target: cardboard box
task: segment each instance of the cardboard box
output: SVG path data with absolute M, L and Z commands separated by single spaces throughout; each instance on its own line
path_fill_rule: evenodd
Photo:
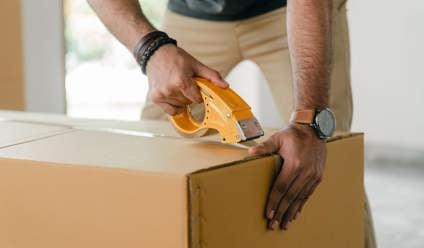
M 359 134 L 349 134 L 329 140 L 325 178 L 305 207 L 301 215 L 286 232 L 267 230 L 263 215 L 265 203 L 272 178 L 279 165 L 278 156 L 250 157 L 245 149 L 208 140 L 192 140 L 174 137 L 153 137 L 146 135 L 128 135 L 120 133 L 76 129 L 65 133 L 0 149 L 0 247 L 38 247 L 42 248 L 59 247 L 133 247 L 182 248 L 213 247 L 363 247 L 363 136 Z
M 166 136 L 181 137 L 172 126 L 170 122 L 153 120 L 133 121 L 125 121 L 111 120 L 97 119 L 75 118 L 71 118 L 60 114 L 42 113 L 30 112 L 14 111 L 0 110 L 0 118 L 13 121 L 31 123 L 68 126 L 80 129 L 91 130 L 100 130 L 126 133 L 130 133 L 130 131 L 135 131 L 134 136 L 138 133 L 150 134 L 154 134 L 158 136 Z
M 70 127 L 63 125 L 41 124 L 33 123 L 29 123 L 13 121 L 9 121 L 5 119 L 0 118 L 0 148 L 1 148 L 31 141 L 49 136 L 54 135 L 65 132 L 71 130 Z

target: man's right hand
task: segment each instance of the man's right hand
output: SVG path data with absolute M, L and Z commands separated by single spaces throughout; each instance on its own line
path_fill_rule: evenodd
M 193 79 L 195 76 L 206 78 L 219 87 L 225 88 L 229 86 L 222 78 L 218 72 L 209 68 L 198 61 L 182 49 L 172 44 L 168 44 L 161 47 L 155 52 L 147 63 L 146 72 L 149 81 L 150 89 L 150 96 L 153 102 L 163 109 L 168 115 L 175 115 L 182 112 L 185 106 L 194 103 L 199 103 L 203 101 L 198 87 Z

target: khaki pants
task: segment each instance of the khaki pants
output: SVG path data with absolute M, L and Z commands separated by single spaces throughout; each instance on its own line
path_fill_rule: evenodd
M 171 36 L 177 39 L 180 46 L 206 65 L 217 70 L 225 77 L 232 68 L 243 60 L 250 60 L 256 63 L 264 73 L 271 91 L 280 116 L 283 121 L 282 126 L 286 126 L 293 108 L 293 87 L 285 20 L 286 8 L 282 8 L 263 15 L 244 20 L 231 22 L 215 22 L 186 17 L 168 11 L 165 18 L 164 28 Z M 352 118 L 352 101 L 350 83 L 350 64 L 349 47 L 345 6 L 343 4 L 336 13 L 335 36 L 335 53 L 330 98 L 330 106 L 337 118 L 337 126 L 339 130 L 349 130 Z M 148 100 L 142 114 L 142 118 L 166 119 L 166 114 Z
M 176 38 L 180 46 L 206 65 L 217 70 L 225 77 L 233 67 L 243 60 L 251 60 L 258 65 L 266 77 L 268 86 L 271 91 L 280 116 L 283 121 L 282 125 L 287 125 L 290 115 L 293 110 L 293 87 L 286 28 L 286 8 L 281 8 L 259 16 L 240 21 L 224 22 L 202 20 L 183 16 L 168 11 L 165 18 L 164 29 L 172 37 Z M 350 67 L 349 40 L 345 0 L 335 0 L 334 12 L 335 49 L 334 64 L 331 81 L 330 106 L 335 113 L 337 121 L 337 130 L 350 130 L 352 118 L 352 99 L 350 81 Z M 368 203 L 365 199 L 365 247 L 376 247 Z M 166 119 L 167 115 L 147 98 L 146 104 L 142 112 L 142 119 Z

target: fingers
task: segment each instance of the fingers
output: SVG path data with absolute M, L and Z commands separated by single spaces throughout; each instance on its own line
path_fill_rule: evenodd
M 268 227 L 274 231 L 279 225 L 282 228 L 287 228 L 288 223 L 294 219 L 316 187 L 319 182 L 321 181 L 325 165 L 325 143 L 317 141 L 316 136 L 313 136 L 310 129 L 302 129 L 293 127 L 290 127 L 277 133 L 261 144 L 250 149 L 251 154 L 257 155 L 277 152 L 284 159 L 284 163 L 273 184 L 267 200 L 265 211 L 266 217 L 268 220 Z
M 304 204 L 312 193 L 311 190 L 316 183 L 316 181 L 310 181 L 303 189 L 299 194 L 294 202 L 292 202 L 284 215 L 280 225 L 282 229 L 287 230 L 287 227 L 289 223 L 290 222 L 297 218 L 298 213 L 299 215 L 299 210 L 302 204 Z
M 228 87 L 228 85 L 221 77 L 219 73 L 207 67 L 199 62 L 181 48 L 174 46 L 163 46 L 151 59 L 147 68 L 147 74 L 149 79 L 151 98 L 154 103 L 160 106 L 163 110 L 169 114 L 173 114 L 181 112 L 184 107 L 192 103 L 199 103 L 203 101 L 198 87 L 192 78 L 195 76 L 201 76 L 209 80 L 218 86 L 223 87 Z
M 223 80 L 220 74 L 216 71 L 211 69 L 204 65 L 199 62 L 195 67 L 195 73 L 196 75 L 207 79 L 216 85 L 223 88 L 227 88 L 229 86 L 228 83 Z
M 282 226 L 283 222 L 283 218 L 290 205 L 294 202 L 304 186 L 304 182 L 298 177 L 297 177 L 286 191 L 284 195 L 280 199 L 280 201 L 277 208 L 274 206 L 272 206 L 274 213 L 275 213 L 273 217 L 269 222 L 269 227 L 273 230 L 275 230 L 278 226 Z
M 150 97 L 152 101 L 164 110 L 167 114 L 174 115 L 182 112 L 186 106 L 194 102 L 194 101 L 198 101 L 197 97 L 201 97 L 199 91 L 195 86 L 194 90 L 190 88 L 190 83 L 185 83 L 180 80 L 173 85 L 165 87 L 155 88 L 150 92 Z M 184 95 L 181 90 L 185 90 L 187 93 Z
M 287 230 L 288 224 L 295 219 L 296 219 L 301 210 L 320 182 L 320 179 L 314 179 L 314 178 L 298 176 L 286 191 L 286 193 L 282 196 L 277 208 L 270 206 L 268 211 L 269 211 L 275 214 L 266 217 L 270 219 L 269 224 L 269 229 L 275 230 L 279 225 L 282 230 Z M 273 201 L 275 202 L 275 198 Z
M 282 141 L 278 137 L 273 135 L 267 140 L 260 144 L 253 147 L 249 148 L 248 152 L 253 155 L 260 155 L 274 153 L 278 151 L 281 147 L 282 145 Z
M 202 101 L 202 96 L 201 96 L 199 88 L 192 78 L 191 78 L 187 80 L 180 89 L 182 94 L 193 103 L 201 103 Z
M 168 103 L 160 102 L 156 104 L 169 115 L 173 116 L 177 114 L 182 113 L 185 109 L 184 107 L 180 107 L 173 105 L 172 105 Z
M 312 186 L 309 190 L 308 195 L 308 197 L 307 198 L 302 200 L 301 202 L 298 210 L 295 217 L 297 217 L 297 215 L 301 213 L 305 204 L 309 198 L 314 192 L 318 185 L 320 184 L 321 180 L 317 180 Z
M 281 208 L 280 207 L 282 199 L 287 196 L 288 191 L 291 185 L 294 181 L 296 177 L 296 172 L 293 171 L 292 167 L 284 165 L 281 171 L 277 177 L 273 185 L 270 193 L 268 199 L 266 207 L 266 216 L 269 221 L 269 227 L 274 230 L 279 224 L 283 214 L 284 214 L 285 209 Z

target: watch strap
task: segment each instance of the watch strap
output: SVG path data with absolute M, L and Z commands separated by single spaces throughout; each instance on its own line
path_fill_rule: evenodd
M 315 108 L 310 110 L 301 110 L 293 112 L 290 119 L 290 122 L 294 123 L 303 124 L 313 124 L 316 112 Z

